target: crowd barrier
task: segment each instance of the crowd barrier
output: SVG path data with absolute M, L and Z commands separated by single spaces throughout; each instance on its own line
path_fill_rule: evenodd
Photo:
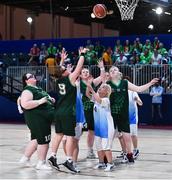
M 167 94 L 171 94 L 172 92 L 172 69 L 171 65 L 120 65 L 122 66 L 118 66 L 118 67 L 123 74 L 123 76 L 129 76 L 132 82 L 137 85 L 142 85 L 149 82 L 152 79 L 156 77 L 156 78 L 160 78 L 161 85 L 164 87 L 164 93 Z M 55 92 L 56 90 L 56 86 L 54 76 L 53 78 L 54 67 L 40 66 L 12 66 L 8 67 L 6 72 L 8 76 L 14 77 L 16 79 L 20 81 L 22 80 L 22 77 L 24 73 L 32 73 L 36 75 L 38 81 L 38 85 L 42 87 L 45 90 L 49 92 Z M 100 75 L 100 71 L 98 67 L 96 66 L 86 66 L 90 71 L 93 77 L 97 77 Z M 13 86 L 18 89 L 22 90 L 22 86 L 21 83 L 14 82 Z M 111 66 L 105 66 L 106 71 L 108 71 Z M 142 92 L 145 93 L 149 93 L 149 90 Z M 5 80 L 8 81 L 8 79 Z

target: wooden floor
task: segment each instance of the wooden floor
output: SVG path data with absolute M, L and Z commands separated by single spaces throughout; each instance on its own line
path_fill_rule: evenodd
M 29 132 L 25 125 L 7 124 L 0 124 L 0 179 L 109 179 L 107 180 L 114 179 L 112 180 L 119 179 L 172 179 L 172 130 L 146 129 L 139 129 L 139 143 L 140 155 L 139 159 L 135 161 L 133 165 L 119 163 L 119 161 L 115 160 L 115 167 L 112 172 L 105 172 L 102 170 L 94 170 L 93 168 L 98 161 L 98 159 L 90 160 L 86 158 L 87 151 L 86 144 L 86 132 L 82 135 L 80 142 L 79 166 L 81 170 L 81 174 L 72 174 L 68 172 L 64 167 L 60 167 L 63 172 L 53 170 L 49 172 L 35 170 L 35 167 L 29 168 L 23 168 L 19 166 L 18 161 L 20 158 L 28 141 L 28 136 Z M 113 145 L 113 155 L 114 159 L 119 154 L 120 148 L 119 143 L 116 138 Z M 57 154 L 58 162 L 63 162 L 65 158 L 62 147 L 61 147 Z M 37 162 L 37 157 L 35 153 L 31 160 L 33 164 Z M 52 135 L 54 132 L 54 128 L 52 125 Z M 50 149 L 48 154 L 50 154 Z M 51 143 L 50 146 L 51 149 Z

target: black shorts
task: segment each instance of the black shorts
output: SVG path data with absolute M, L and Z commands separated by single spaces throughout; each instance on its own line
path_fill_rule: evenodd
M 77 117 L 69 114 L 64 115 L 60 115 L 56 114 L 55 117 L 55 132 L 58 133 L 63 133 L 64 135 L 71 136 L 75 136 L 76 119 L 76 118 Z
M 130 133 L 130 128 L 129 117 L 125 115 L 125 112 L 123 116 L 123 114 L 112 114 L 112 115 L 114 122 L 115 128 L 117 128 L 119 132 L 123 132 Z

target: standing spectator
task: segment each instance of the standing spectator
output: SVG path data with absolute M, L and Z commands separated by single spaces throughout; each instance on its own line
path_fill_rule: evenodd
M 155 125 L 157 124 L 157 119 L 158 121 L 157 117 L 158 115 L 158 118 L 162 119 L 163 118 L 162 113 L 162 95 L 164 90 L 162 86 L 161 87 L 160 82 L 157 82 L 152 88 L 150 94 L 151 97 L 152 95 L 152 124 Z

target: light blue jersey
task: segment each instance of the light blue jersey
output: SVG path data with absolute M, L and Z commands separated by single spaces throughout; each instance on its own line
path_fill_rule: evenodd
M 114 134 L 114 128 L 113 119 L 111 115 L 110 107 L 110 103 L 109 99 L 105 97 L 106 98 L 102 98 L 102 100 L 101 104 L 95 102 L 94 107 L 94 120 L 95 132 L 95 136 L 97 136 L 103 138 L 113 138 Z
M 128 90 L 129 102 L 129 116 L 130 124 L 137 124 L 138 122 L 138 109 L 137 104 L 135 100 L 135 97 L 138 97 L 138 94 L 135 92 Z
M 80 89 L 80 83 L 76 82 L 77 91 L 76 102 L 76 121 L 77 123 L 81 123 L 84 124 L 86 122 L 84 113 L 84 109 L 83 105 L 82 100 Z

